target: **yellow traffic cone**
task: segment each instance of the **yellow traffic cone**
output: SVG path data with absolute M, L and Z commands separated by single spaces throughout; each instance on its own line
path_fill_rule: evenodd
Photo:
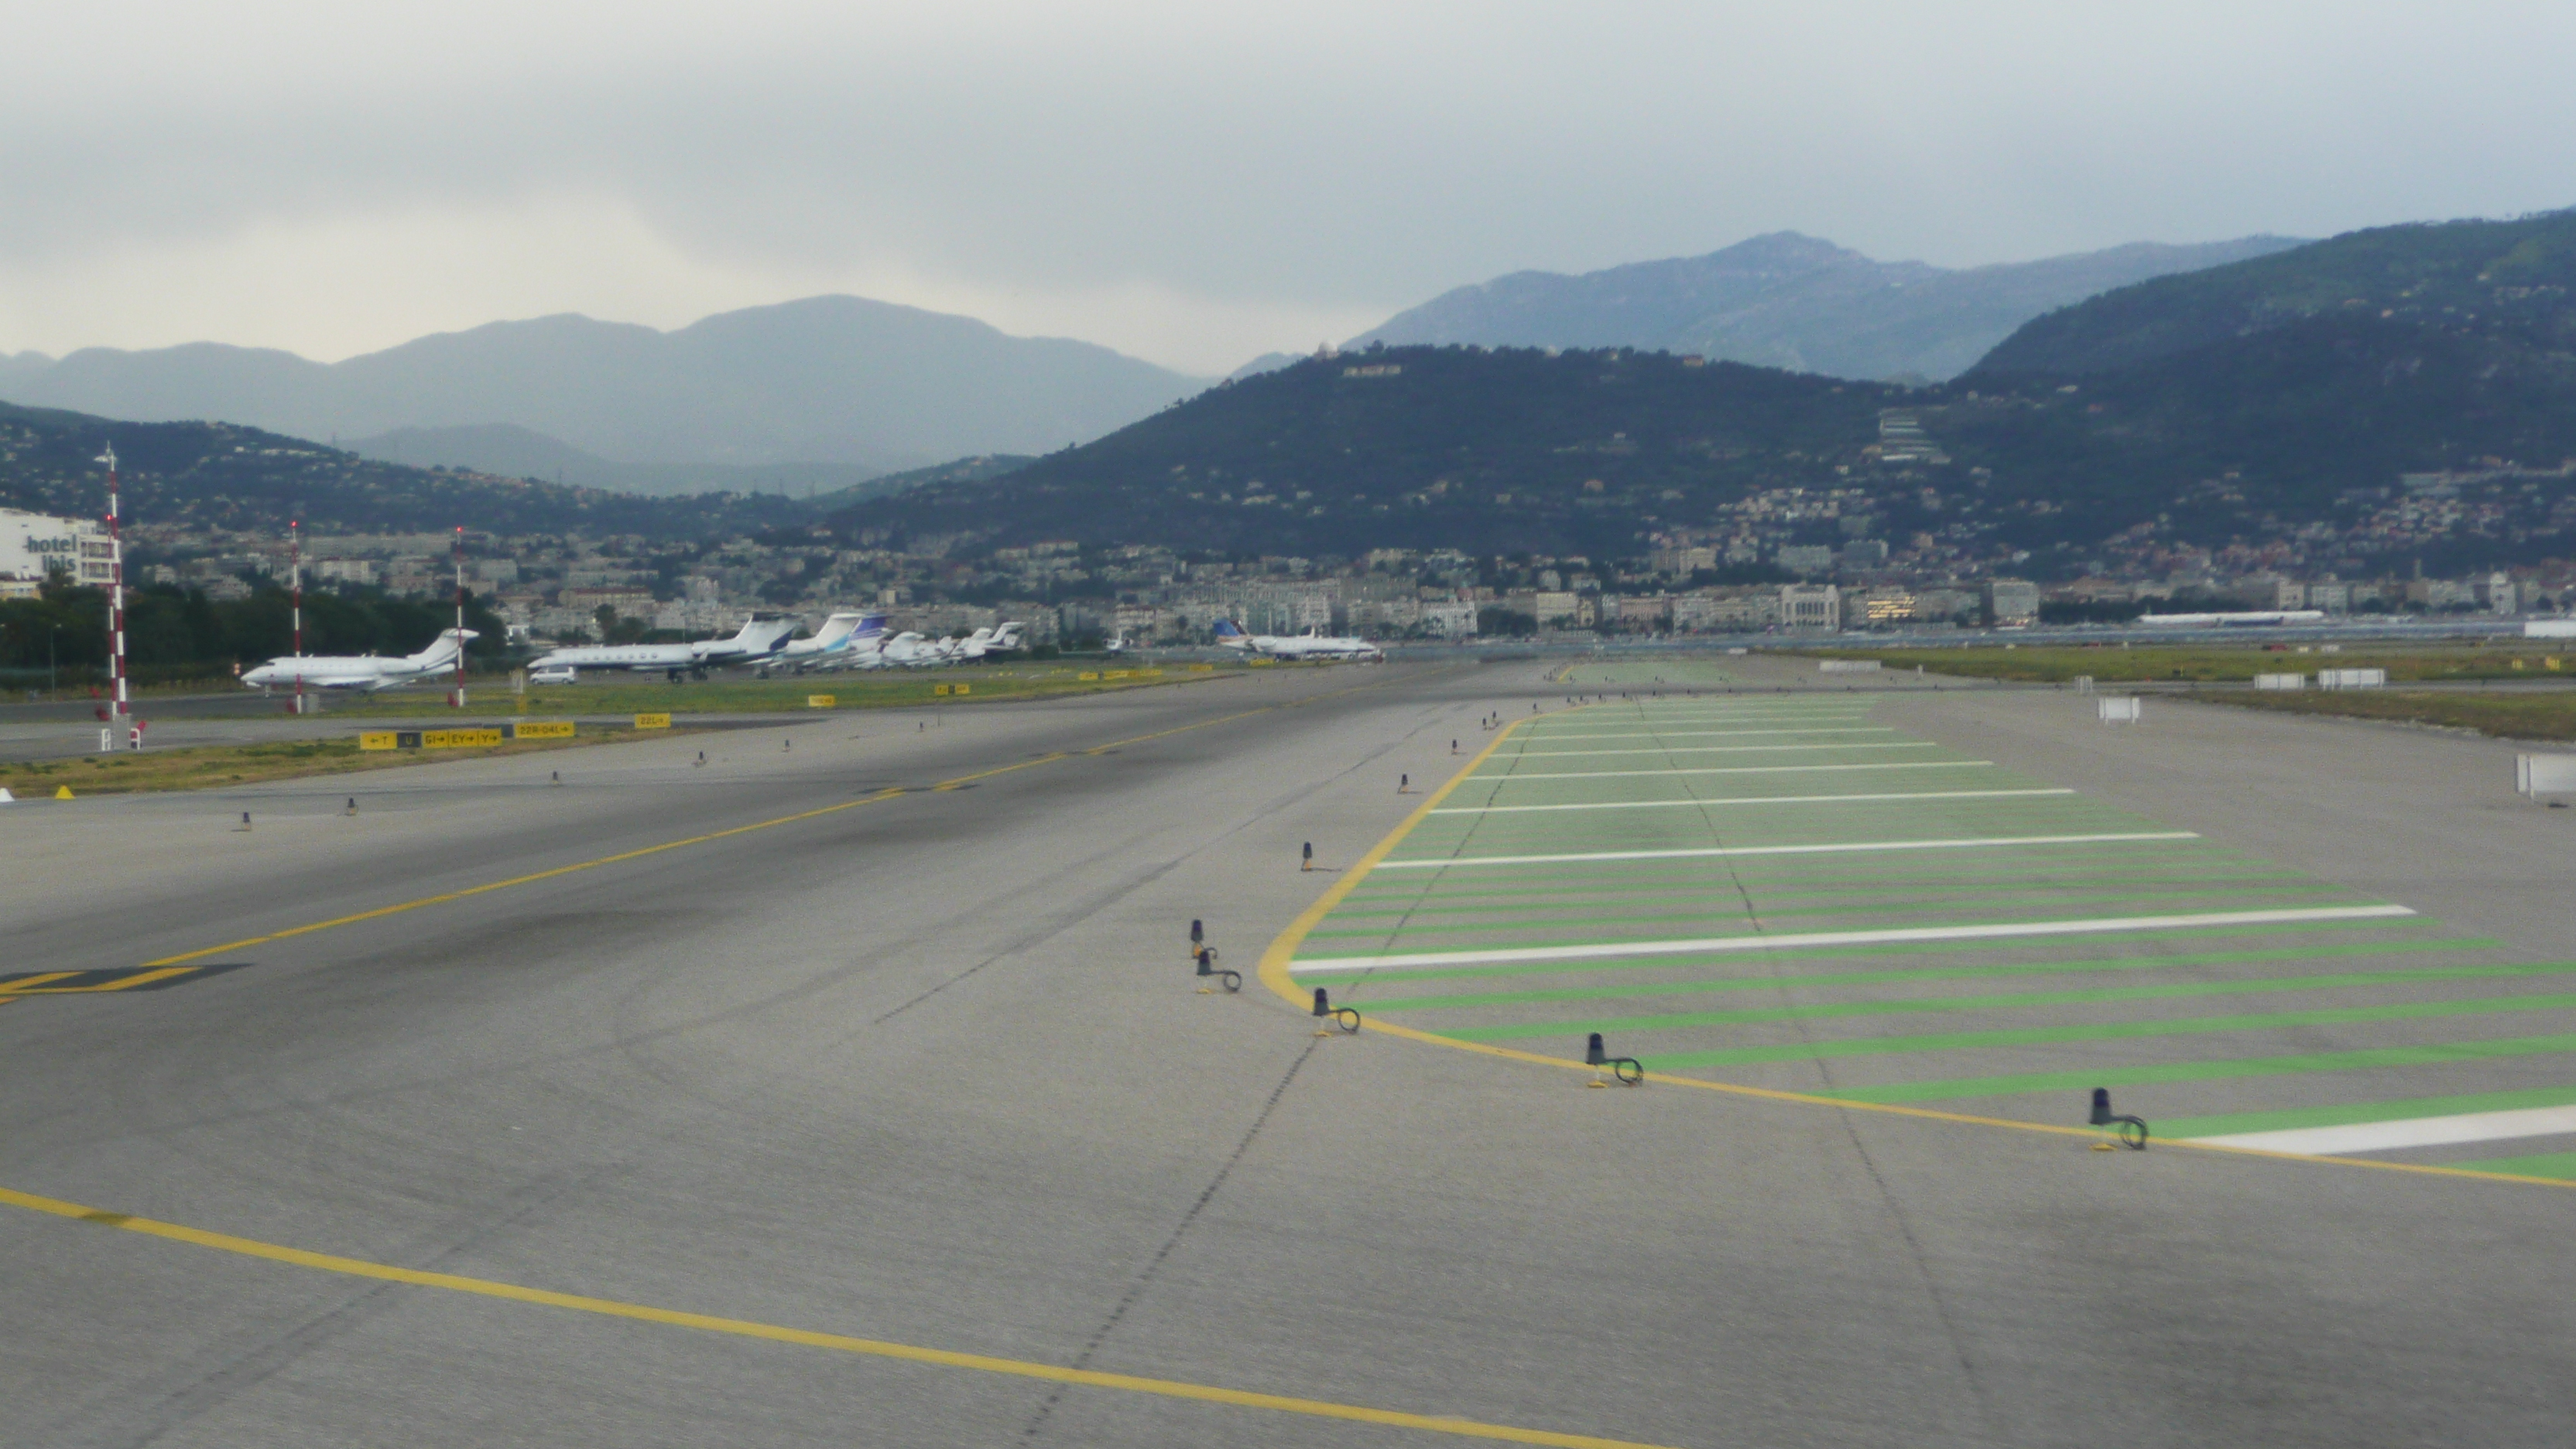
M 75 798 L 71 789 L 67 784 L 59 786 L 53 797 L 58 800 L 70 800 Z

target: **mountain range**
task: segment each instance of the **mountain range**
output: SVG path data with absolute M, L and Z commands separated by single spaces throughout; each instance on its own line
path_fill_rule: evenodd
M 96 461 L 111 442 L 121 462 L 122 510 L 131 527 L 142 525 L 278 534 L 291 518 L 321 533 L 441 533 L 460 524 L 479 534 L 634 534 L 658 540 L 692 540 L 764 532 L 802 523 L 824 505 L 773 494 L 712 493 L 663 499 L 436 467 L 408 467 L 241 425 L 216 422 L 139 423 L 0 403 L 0 507 L 96 518 L 105 511 L 104 473 Z
M 0 360 L 0 393 L 13 402 L 146 421 L 217 419 L 315 440 L 362 439 L 374 455 L 552 479 L 664 493 L 761 486 L 766 477 L 792 488 L 844 488 L 860 478 L 981 452 L 1041 453 L 1104 434 L 1202 388 L 1205 382 L 1085 342 L 1009 336 L 977 320 L 853 297 L 828 296 L 719 314 L 673 332 L 570 315 L 490 324 L 324 365 L 281 351 L 203 343 L 144 351 L 85 349 L 56 360 L 28 353 Z M 838 465 L 833 471 L 778 476 L 769 471 L 789 464 Z
M 2138 243 L 2090 253 L 1954 270 L 1916 262 L 1882 262 L 1817 238 L 1786 231 L 1759 236 L 1708 255 L 1637 263 L 1580 275 L 1526 271 L 1451 291 L 1393 317 L 1350 344 L 1656 349 L 1852 379 L 1938 380 L 1963 372 L 2023 323 L 2087 297 L 2154 277 L 2210 268 L 2299 246 L 2295 239 L 2265 236 L 2186 246 Z
M 1636 350 L 1378 346 L 1235 380 L 1102 439 L 989 481 L 941 483 L 844 511 L 834 528 L 967 536 L 989 545 L 1055 537 L 1241 552 L 1351 555 L 1381 547 L 1635 555 L 1658 530 L 1730 527 L 1748 496 L 1790 489 L 1847 494 L 1878 537 L 1941 559 L 2011 557 L 2042 577 L 2084 572 L 2117 555 L 2144 562 L 2177 549 L 2243 547 L 2350 574 L 2422 557 L 2443 568 L 2576 556 L 2576 210 L 2510 220 L 2390 226 L 2118 289 L 2028 321 L 1954 382 L 1931 386 L 1863 382 Z M 1834 525 L 1812 522 L 1806 542 L 1837 542 Z

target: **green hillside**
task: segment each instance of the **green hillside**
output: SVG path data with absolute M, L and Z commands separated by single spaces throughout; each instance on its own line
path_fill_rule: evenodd
M 948 481 L 835 514 L 833 526 L 884 540 L 926 534 L 998 544 L 1057 538 L 1244 553 L 1349 555 L 1382 546 L 1632 556 L 1675 525 L 1778 544 L 1838 542 L 1836 529 L 1775 505 L 1781 489 L 1842 490 L 1835 507 L 1896 547 L 1898 565 L 1938 571 L 1977 559 L 2048 577 L 2134 566 L 2159 575 L 2173 549 L 2236 550 L 2243 567 L 2463 570 L 2576 554 L 2576 212 L 2515 221 L 2384 228 L 2113 292 L 2029 323 L 1967 375 L 1941 388 L 1862 383 L 1652 353 L 1400 346 L 1306 362 L 1220 387 L 1088 446 L 1051 455 L 997 481 Z M 1880 450 L 1881 411 L 1911 414 L 1927 447 Z
M 2272 329 L 2329 318 L 2377 318 L 2404 326 L 2514 337 L 2530 345 L 2565 349 L 2576 336 L 2570 313 L 2570 287 L 2576 287 L 2576 209 L 2514 220 L 2403 225 L 2361 231 L 2247 261 L 2156 279 L 2111 291 L 2034 319 L 1995 347 L 1964 379 L 2097 374 L 2137 366 Z
M 126 514 L 135 521 L 266 532 L 299 518 L 309 527 L 357 532 L 419 532 L 462 526 L 496 535 L 577 532 L 683 538 L 767 530 L 811 517 L 809 505 L 774 495 L 713 494 L 692 498 L 650 498 L 458 471 L 407 467 L 285 436 L 223 423 L 125 423 L 69 412 L 0 405 L 0 505 L 60 514 L 95 515 L 104 510 L 104 472 L 94 461 L 112 441 L 120 460 Z
M 970 533 L 994 542 L 1066 539 L 1256 553 L 1352 553 L 1381 547 L 1455 547 L 1476 551 L 1629 552 L 1663 522 L 1698 521 L 1757 486 L 1832 486 L 1877 437 L 1877 413 L 1907 390 L 1730 364 L 1701 365 L 1661 353 L 1405 347 L 1313 360 L 1218 387 L 1092 444 L 1046 456 L 996 481 L 937 483 L 834 515 L 843 534 L 889 528 L 903 534 Z

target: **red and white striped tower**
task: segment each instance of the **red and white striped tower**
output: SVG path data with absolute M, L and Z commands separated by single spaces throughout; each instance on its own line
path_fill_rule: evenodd
M 300 521 L 290 521 L 291 554 L 291 611 L 293 655 L 296 661 L 295 690 L 292 712 L 300 715 L 306 712 L 302 666 L 305 654 L 301 628 Z
M 464 573 L 464 529 L 459 525 L 455 532 L 454 561 L 456 580 L 456 637 L 455 682 L 450 701 L 452 707 L 461 708 L 466 704 L 465 672 L 466 668 L 463 633 L 465 622 L 466 591 Z
M 107 518 L 110 546 L 110 615 L 111 671 L 113 692 L 111 726 L 124 729 L 131 714 L 126 658 L 126 638 L 120 527 L 120 490 L 117 460 L 111 443 L 97 461 L 107 466 Z

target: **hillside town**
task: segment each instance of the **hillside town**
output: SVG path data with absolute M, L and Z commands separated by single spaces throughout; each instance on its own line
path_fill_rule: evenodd
M 855 548 L 797 531 L 680 544 L 628 536 L 310 533 L 298 540 L 136 520 L 125 529 L 129 584 L 239 600 L 300 570 L 304 588 L 444 598 L 462 584 L 526 642 L 701 636 L 732 629 L 758 611 L 820 618 L 839 608 L 886 613 L 892 626 L 938 636 L 1021 619 L 1034 646 L 1204 642 L 1219 618 L 1268 634 L 1320 629 L 1391 641 L 1550 634 L 1713 635 L 1953 630 L 2121 620 L 2177 607 L 2317 610 L 2329 615 L 2558 612 L 2576 592 L 2576 566 L 2521 566 L 2445 576 L 2412 569 L 2355 575 L 2314 563 L 2355 558 L 2343 537 L 2292 545 L 2206 549 L 2137 531 L 2107 543 L 2092 573 L 2047 583 L 2016 574 L 2025 552 L 1976 549 L 1972 524 L 1946 537 L 1919 529 L 1893 547 L 1880 533 L 1885 489 L 1776 489 L 1746 498 L 1719 527 L 1665 530 L 1642 557 L 1470 556 L 1462 551 L 1377 549 L 1355 558 L 1212 557 L 1141 545 L 1101 547 L 1063 541 L 977 551 L 968 538 L 921 537 Z M 109 541 L 100 522 L 0 510 L 0 598 L 33 596 L 50 579 L 96 587 L 108 581 Z M 2366 536 L 2382 545 L 2429 542 L 2502 517 L 2473 479 L 2408 478 L 2369 513 Z

